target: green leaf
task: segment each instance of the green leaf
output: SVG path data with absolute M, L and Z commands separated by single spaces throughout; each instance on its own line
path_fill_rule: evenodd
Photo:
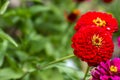
M 50 10 L 50 7 L 37 5 L 32 7 L 31 6 L 30 11 L 33 15 L 34 14 L 41 12 L 44 12 Z
M 41 0 L 30 0 L 28 1 L 37 2 L 41 2 Z
M 29 49 L 30 47 L 30 53 L 35 53 L 39 52 L 44 49 L 47 41 L 47 39 L 43 37 L 37 37 L 38 36 L 33 35 L 32 39 L 34 36 L 34 39 L 34 40 L 31 40 L 31 43 Z M 38 38 L 36 39 L 35 39 L 36 37 Z
M 23 66 L 23 71 L 26 72 L 34 72 L 36 69 L 34 65 L 30 63 L 26 62 Z
M 56 63 L 58 64 L 54 64 L 46 68 L 48 69 L 52 68 L 56 68 L 60 71 L 58 72 L 61 72 L 62 75 L 63 73 L 66 79 L 64 80 L 77 80 L 84 77 L 84 73 L 81 71 L 75 68 L 69 67 L 65 65 L 67 64 L 63 63 Z
M 2 6 L 0 9 L 0 15 L 4 14 L 4 13 L 6 10 L 10 2 L 11 1 L 7 0 Z
M 4 61 L 4 54 L 0 52 L 0 67 L 1 67 Z
M 6 50 L 8 46 L 8 42 L 5 40 L 1 43 L 0 44 L 0 67 L 1 67 L 4 61 L 4 57 L 6 52 Z
M 21 77 L 23 74 L 23 72 L 19 70 L 17 70 L 17 71 L 10 68 L 2 68 L 4 69 L 0 69 L 0 79 L 3 80 L 4 80 L 17 79 Z
M 8 35 L 1 30 L 0 31 L 0 38 L 8 40 L 10 42 L 17 47 L 18 47 L 17 43 Z
M 53 69 L 50 69 L 40 72 L 40 75 L 36 75 L 40 78 L 35 80 L 49 80 L 47 79 L 52 80 L 66 80 L 64 79 L 63 79 L 63 75 L 57 70 L 55 69 L 51 70 Z M 36 74 L 36 73 L 35 72 L 35 74 Z
M 46 41 L 45 49 L 46 53 L 51 56 L 53 56 L 55 49 L 54 51 L 53 44 L 52 43 L 48 41 L 47 43 Z

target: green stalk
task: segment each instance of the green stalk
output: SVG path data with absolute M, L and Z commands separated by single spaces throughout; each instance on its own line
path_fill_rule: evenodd
M 64 57 L 51 62 L 44 66 L 43 68 L 48 67 L 50 65 L 63 61 L 70 58 L 74 57 L 74 54 L 70 55 Z
M 83 80 L 86 80 L 87 75 L 89 71 L 89 68 L 91 67 L 88 66 L 85 74 Z

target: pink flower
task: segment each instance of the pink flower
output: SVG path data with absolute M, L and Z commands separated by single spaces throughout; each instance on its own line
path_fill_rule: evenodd
M 120 80 L 120 58 L 114 58 L 113 60 L 109 60 L 105 62 L 101 62 L 100 65 L 99 65 L 94 69 L 91 71 L 92 76 L 92 80 Z

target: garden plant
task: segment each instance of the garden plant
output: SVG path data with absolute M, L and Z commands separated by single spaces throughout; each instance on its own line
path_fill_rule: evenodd
M 119 29 L 120 21 L 120 0 L 0 0 L 0 80 L 120 80 L 120 27 Z

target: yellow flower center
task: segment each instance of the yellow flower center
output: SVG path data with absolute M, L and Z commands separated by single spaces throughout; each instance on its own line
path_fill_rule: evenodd
M 113 72 L 117 72 L 117 67 L 113 65 L 110 66 L 110 71 Z
M 102 43 L 103 38 L 98 35 L 93 35 L 92 40 L 92 44 L 98 47 L 99 47 L 103 44 Z
M 97 17 L 97 18 L 93 20 L 93 23 L 97 25 L 96 26 L 102 27 L 106 25 L 106 24 L 105 20 L 100 19 L 102 18 Z

